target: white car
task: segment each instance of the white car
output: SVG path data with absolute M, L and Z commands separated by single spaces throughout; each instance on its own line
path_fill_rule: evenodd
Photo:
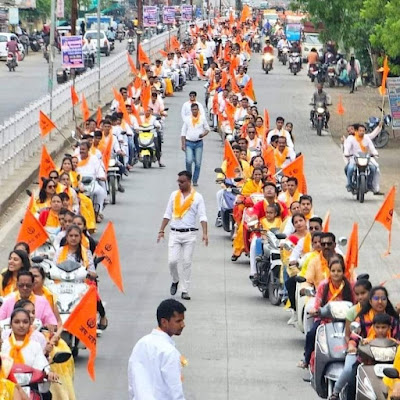
M 109 56 L 110 54 L 111 49 L 109 40 L 107 38 L 104 30 L 100 30 L 100 52 L 106 54 L 104 55 Z M 86 31 L 86 32 L 83 39 L 83 45 L 85 44 L 88 36 L 90 36 L 92 44 L 93 43 L 95 44 L 94 45 L 97 49 L 97 34 L 98 34 L 97 30 L 88 30 L 90 31 Z
M 320 57 L 324 56 L 323 55 L 323 44 L 320 42 L 318 33 L 305 33 L 304 35 L 304 39 L 301 45 L 302 53 L 302 55 L 304 62 L 307 62 L 308 56 L 312 48 L 316 49 Z
M 25 55 L 25 51 L 24 47 L 20 42 L 17 36 L 13 33 L 6 33 L 0 32 L 0 59 L 6 59 L 7 57 L 7 52 L 6 48 L 7 42 L 11 41 L 11 37 L 13 37 L 17 40 L 20 53 L 21 53 L 23 59 Z

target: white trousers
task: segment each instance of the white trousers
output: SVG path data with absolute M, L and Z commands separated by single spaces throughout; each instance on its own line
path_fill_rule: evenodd
M 314 308 L 315 304 L 315 297 L 311 297 L 313 298 L 310 298 L 305 306 L 304 318 L 303 319 L 304 330 L 305 334 L 310 331 L 314 323 L 314 318 L 310 318 L 309 311 L 310 310 Z
M 222 207 L 222 205 L 224 189 L 221 189 L 217 191 L 216 195 L 217 203 L 217 207 L 218 211 L 221 211 Z
M 251 241 L 250 248 L 250 275 L 253 276 L 257 273 L 256 266 L 256 244 L 257 238 L 258 237 L 254 236 Z
M 107 196 L 107 193 L 105 189 L 96 181 L 95 185 L 94 194 L 95 198 L 95 202 L 100 206 L 99 212 L 102 213 L 103 211 L 104 206 L 104 202 Z
M 190 284 L 192 260 L 194 250 L 197 237 L 197 231 L 189 232 L 177 232 L 171 230 L 169 235 L 168 252 L 168 263 L 173 282 L 175 283 L 179 281 L 181 285 L 182 292 L 188 293 Z M 179 262 L 182 258 L 182 263 L 181 274 L 179 274 L 178 267 Z

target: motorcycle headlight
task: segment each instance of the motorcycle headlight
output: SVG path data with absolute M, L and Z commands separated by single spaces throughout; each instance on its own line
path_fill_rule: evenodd
M 378 347 L 371 346 L 371 352 L 376 362 L 391 362 L 394 360 L 396 352 L 396 348 L 395 346 L 386 348 Z
M 324 108 L 320 107 L 317 108 L 317 113 L 321 114 L 324 113 L 325 109 L 324 111 Z
M 357 160 L 357 164 L 360 166 L 364 167 L 368 165 L 368 158 L 358 157 Z
M 264 60 L 267 61 L 271 61 L 273 58 L 274 57 L 270 54 L 268 53 L 264 55 Z
M 134 42 L 133 41 L 133 39 L 128 39 L 128 43 Z
M 116 160 L 114 159 L 110 159 L 109 163 L 109 167 L 114 167 L 116 164 Z

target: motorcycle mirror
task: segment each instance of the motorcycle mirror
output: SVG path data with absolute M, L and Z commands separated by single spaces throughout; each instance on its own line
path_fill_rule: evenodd
M 57 352 L 54 356 L 52 362 L 58 364 L 63 363 L 67 361 L 71 358 L 72 354 L 69 352 Z
M 343 247 L 347 245 L 348 241 L 349 240 L 345 237 L 341 237 L 338 239 L 338 243 L 340 247 L 341 246 Z
M 277 239 L 281 240 L 286 239 L 287 236 L 285 235 L 287 234 L 279 233 L 275 235 Z
M 350 331 L 353 333 L 359 333 L 360 329 L 360 323 L 359 323 L 355 321 L 353 321 L 350 325 Z
M 237 177 L 233 179 L 235 183 L 236 182 L 240 182 L 244 179 L 240 177 Z
M 169 110 L 168 106 L 167 108 L 164 108 L 164 111 L 168 111 Z
M 39 264 L 43 262 L 44 260 L 44 258 L 40 256 L 34 256 L 36 257 L 32 257 L 31 260 L 34 264 Z
M 222 173 L 223 175 L 223 170 L 220 168 L 215 168 L 214 171 L 216 173 Z
M 296 275 L 295 280 L 297 283 L 302 283 L 306 282 L 306 278 L 302 276 L 297 276 Z
M 394 368 L 384 368 L 383 370 L 383 374 L 387 377 L 391 379 L 398 379 L 399 377 L 399 372 Z

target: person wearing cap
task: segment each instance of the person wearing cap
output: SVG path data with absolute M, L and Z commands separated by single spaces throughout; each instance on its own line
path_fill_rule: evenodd
M 191 116 L 192 114 L 191 108 L 192 104 L 197 104 L 198 106 L 200 115 L 204 116 L 206 115 L 203 107 L 201 103 L 197 101 L 197 94 L 194 90 L 189 93 L 189 100 L 183 104 L 181 111 L 181 116 L 183 121 L 187 118 Z

